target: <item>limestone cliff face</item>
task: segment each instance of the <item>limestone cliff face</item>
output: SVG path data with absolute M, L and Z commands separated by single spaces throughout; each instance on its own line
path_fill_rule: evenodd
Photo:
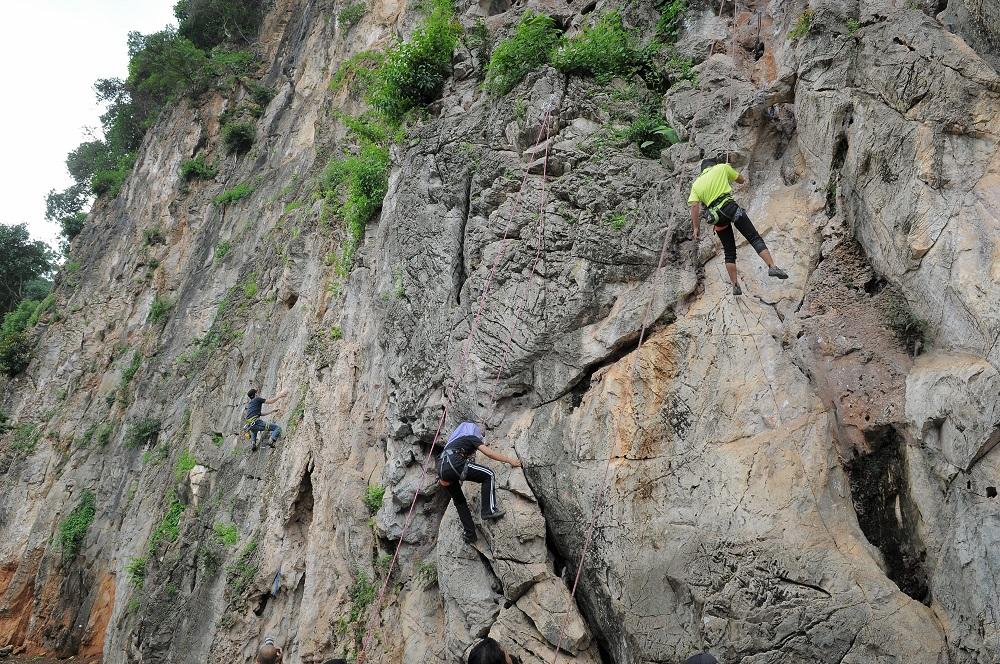
M 258 122 L 258 141 L 246 157 L 225 157 L 217 118 L 233 100 L 211 95 L 170 108 L 153 127 L 119 198 L 99 203 L 71 252 L 81 269 L 60 275 L 56 310 L 36 330 L 36 356 L 27 372 L 4 385 L 2 411 L 41 434 L 34 449 L 4 438 L 0 502 L 0 647 L 117 662 L 248 661 L 266 633 L 278 637 L 293 664 L 357 653 L 372 590 L 385 576 L 387 555 L 403 540 L 368 662 L 456 663 L 474 639 L 490 633 L 526 664 L 549 662 L 563 630 L 564 662 L 631 664 L 674 661 L 706 648 L 725 662 L 995 662 L 999 637 L 998 540 L 1000 301 L 993 286 L 1000 274 L 1000 80 L 984 40 L 973 45 L 909 3 L 813 1 L 809 34 L 787 37 L 808 5 L 798 2 L 691 3 L 678 47 L 697 60 L 698 84 L 682 83 L 654 98 L 682 140 L 651 160 L 610 133 L 643 90 L 640 82 L 601 85 L 540 67 L 506 97 L 493 100 L 479 90 L 480 52 L 460 46 L 442 98 L 393 150 L 389 191 L 343 284 L 329 260 L 343 233 L 321 223 L 315 178 L 344 139 L 335 109 L 356 110 L 358 101 L 327 86 L 341 61 L 411 30 L 417 10 L 377 1 L 356 27 L 337 26 L 335 2 L 278 0 L 264 23 L 260 48 L 275 95 Z M 462 543 L 456 516 L 421 466 L 447 402 L 446 429 L 465 416 L 487 423 L 489 444 L 523 459 L 524 471 L 496 466 L 507 516 L 484 526 L 475 548 Z M 750 182 L 736 193 L 790 279 L 771 281 L 749 246 L 738 248 L 745 295 L 732 297 L 715 237 L 692 244 L 686 194 L 703 155 L 729 151 Z M 249 381 L 290 395 L 279 449 L 248 455 L 237 434 Z M 549 12 L 574 31 L 594 7 L 551 1 L 510 8 L 504 1 L 456 6 L 468 30 L 479 16 L 504 35 L 526 7 Z M 56 542 L 57 526 L 89 490 L 97 513 L 76 557 L 66 558 Z M 217 181 L 180 185 L 178 164 L 202 149 L 222 162 Z M 908 310 L 930 325 L 918 348 L 893 332 Z M 255 187 L 252 196 L 221 209 L 212 198 L 241 181 Z M 575 599 L 569 591 L 593 519 L 593 538 Z M 369 484 L 387 487 L 374 518 L 362 498 Z M 174 303 L 163 323 L 149 322 L 152 306 Z M 240 541 L 228 546 L 214 529 L 231 523 Z M 642 3 L 624 10 L 629 21 L 656 14 Z M 990 17 L 993 4 L 966 2 L 975 16 Z M 415 491 L 422 490 L 412 523 L 402 528 Z M 139 436 L 137 425 L 153 422 L 159 433 Z M 173 513 L 178 537 L 162 534 Z M 154 227 L 166 241 L 143 243 Z

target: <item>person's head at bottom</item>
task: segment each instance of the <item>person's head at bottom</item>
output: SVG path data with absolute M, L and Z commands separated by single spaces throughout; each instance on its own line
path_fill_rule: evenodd
M 282 649 L 276 646 L 273 637 L 267 637 L 263 645 L 259 648 L 256 660 L 256 664 L 280 664 L 282 660 Z
M 512 664 L 512 660 L 509 654 L 492 638 L 486 637 L 479 642 L 470 652 L 468 658 L 468 664 Z
M 719 664 L 717 659 L 712 655 L 706 652 L 704 652 L 692 656 L 684 660 L 683 664 Z

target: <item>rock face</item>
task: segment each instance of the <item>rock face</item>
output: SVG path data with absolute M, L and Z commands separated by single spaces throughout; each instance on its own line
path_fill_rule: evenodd
M 338 26 L 336 3 L 277 0 L 260 33 L 265 83 L 278 91 L 258 123 L 259 140 L 246 157 L 224 157 L 217 117 L 240 98 L 213 93 L 171 107 L 154 126 L 119 197 L 98 202 L 71 255 L 83 268 L 60 276 L 56 311 L 35 328 L 35 358 L 26 372 L 3 385 L 2 408 L 16 426 L 0 443 L 0 648 L 113 662 L 249 661 L 266 634 L 278 638 L 292 663 L 355 655 L 368 636 L 367 662 L 456 663 L 479 637 L 492 635 L 525 664 L 559 661 L 585 664 L 673 662 L 705 649 L 724 662 L 995 662 L 1000 643 L 997 540 L 1000 331 L 997 240 L 1000 222 L 1000 80 L 981 44 L 917 9 L 895 2 L 833 3 L 762 3 L 691 3 L 677 47 L 697 60 L 697 79 L 656 95 L 636 79 L 601 84 L 542 65 L 503 98 L 481 92 L 482 52 L 462 46 L 442 96 L 393 148 L 389 190 L 346 279 L 331 265 L 345 233 L 322 218 L 313 194 L 329 156 L 347 143 L 335 110 L 358 111 L 358 100 L 327 85 L 340 62 L 412 30 L 419 10 L 376 1 L 356 27 Z M 437 431 L 464 419 L 485 423 L 489 445 L 523 460 L 524 470 L 494 464 L 505 517 L 482 524 L 478 543 L 469 546 L 426 458 Z M 774 281 L 744 241 L 738 248 L 743 297 L 731 296 L 717 239 L 691 242 L 687 193 L 702 157 L 726 152 L 750 180 L 735 193 L 790 279 Z M 277 449 L 250 453 L 240 431 L 247 383 L 290 394 L 278 419 L 286 431 Z M 575 31 L 591 9 L 554 1 L 513 9 L 506 3 L 459 4 L 455 11 L 469 33 L 481 16 L 493 32 L 507 35 L 524 8 L 547 11 Z M 651 103 L 682 138 L 651 160 L 616 134 Z M 95 493 L 96 515 L 74 556 L 60 547 L 56 531 L 87 490 Z M 180 185 L 177 166 L 200 149 L 222 161 L 218 181 Z M 254 184 L 253 195 L 226 208 L 213 205 L 214 196 L 242 181 Z M 967 12 L 989 31 L 994 5 L 966 1 Z M 623 9 L 627 23 L 651 27 L 655 11 Z M 164 323 L 148 320 L 156 298 L 173 303 Z M 156 227 L 167 242 L 144 246 L 143 231 Z

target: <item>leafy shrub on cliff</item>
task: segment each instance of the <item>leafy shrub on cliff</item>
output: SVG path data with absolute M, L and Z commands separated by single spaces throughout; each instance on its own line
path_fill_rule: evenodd
M 788 38 L 792 41 L 796 41 L 810 34 L 813 15 L 812 9 L 806 9 L 800 15 L 792 29 L 788 34 Z
M 217 175 L 217 169 L 216 165 L 206 161 L 203 154 L 199 153 L 194 158 L 186 160 L 181 164 L 180 171 L 180 175 L 185 181 L 189 181 L 197 179 L 206 180 L 211 180 Z
M 397 123 L 412 109 L 431 102 L 438 96 L 451 69 L 452 56 L 462 27 L 454 18 L 451 0 L 434 0 L 433 9 L 423 23 L 414 30 L 410 40 L 397 44 L 388 50 L 382 63 L 375 72 L 369 88 L 367 101 L 371 107 L 379 111 L 391 123 Z
M 10 446 L 10 449 L 20 454 L 30 455 L 35 451 L 37 444 L 41 438 L 42 434 L 42 430 L 35 424 L 26 423 L 17 426 L 14 430 Z
M 133 558 L 126 566 L 125 571 L 129 582 L 137 591 L 143 587 L 145 578 L 147 561 L 146 557 Z
M 234 187 L 225 191 L 214 199 L 215 204 L 223 207 L 247 197 L 251 195 L 254 191 L 254 187 L 248 183 L 240 183 Z
M 347 5 L 340 10 L 337 15 L 338 26 L 342 26 L 344 30 L 348 30 L 360 21 L 366 12 L 366 6 L 364 2 L 354 2 Z
M 120 387 L 123 390 L 127 389 L 142 364 L 143 356 L 140 351 L 135 351 L 129 365 L 123 370 L 121 378 Z
M 93 520 L 96 513 L 95 494 L 87 489 L 83 494 L 76 507 L 59 523 L 59 540 L 62 550 L 63 559 L 68 560 L 74 558 L 79 550 L 88 529 Z
M 884 311 L 887 324 L 903 345 L 917 354 L 930 341 L 930 328 L 928 323 L 914 314 L 901 294 L 892 293 Z
M 484 88 L 496 95 L 507 94 L 530 72 L 548 61 L 552 51 L 560 42 L 561 34 L 553 18 L 545 14 L 538 14 L 528 10 L 522 16 L 513 35 L 502 41 L 495 47 L 488 63 Z
M 247 543 L 242 550 L 238 559 L 226 568 L 228 593 L 230 598 L 237 598 L 242 596 L 250 587 L 259 572 L 259 557 L 256 552 L 259 545 L 258 539 L 254 538 Z
M 13 377 L 24 371 L 30 365 L 32 345 L 27 336 L 23 332 L 0 335 L 0 372 L 9 377 Z
M 258 0 L 179 0 L 174 7 L 174 14 L 179 23 L 179 33 L 202 49 L 209 49 L 224 42 L 239 43 L 248 43 L 255 38 L 263 17 L 263 3 Z
M 148 321 L 153 324 L 157 324 L 165 321 L 174 305 L 174 302 L 169 298 L 156 295 L 151 305 L 148 317 Z
M 125 438 L 125 444 L 127 448 L 132 449 L 138 448 L 158 436 L 161 429 L 161 422 L 157 419 L 149 418 L 145 418 L 130 425 L 126 431 Z
M 163 518 L 151 537 L 149 545 L 149 556 L 155 556 L 157 548 L 160 542 L 175 542 L 179 534 L 179 525 L 181 517 L 185 510 L 185 505 L 175 495 L 172 490 L 168 495 L 168 506 Z
M 629 143 L 634 143 L 639 146 L 640 151 L 645 157 L 653 159 L 658 157 L 661 150 L 678 142 L 679 138 L 674 130 L 669 126 L 664 118 L 657 113 L 644 113 L 631 123 L 622 133 L 622 138 Z
M 174 466 L 175 480 L 179 482 L 183 481 L 190 471 L 198 464 L 197 459 L 187 450 L 183 450 Z
M 248 151 L 252 146 L 255 139 L 255 127 L 250 121 L 232 121 L 224 124 L 222 130 L 222 138 L 228 152 L 232 154 L 242 154 Z
M 237 527 L 233 524 L 229 524 L 215 523 L 213 530 L 219 541 L 228 546 L 235 545 L 239 539 L 239 535 Z
M 375 513 L 382 507 L 385 491 L 385 487 L 381 485 L 369 485 L 366 489 L 363 497 L 363 501 L 371 514 Z
M 618 12 L 613 11 L 603 15 L 593 24 L 584 28 L 581 33 L 567 40 L 553 55 L 553 65 L 565 74 L 588 75 L 593 77 L 600 83 L 606 83 L 616 76 L 628 77 L 636 73 L 643 61 L 642 53 L 637 33 L 626 29 Z
M 682 26 L 682 20 L 688 8 L 688 4 L 687 0 L 661 0 L 659 4 L 660 14 L 656 31 L 659 36 L 668 40 L 671 42 L 675 41 Z
M 348 231 L 348 241 L 345 250 L 345 260 L 350 263 L 350 258 L 360 244 L 367 223 L 380 207 L 388 187 L 389 153 L 387 148 L 363 139 L 358 153 L 330 161 L 321 178 L 321 189 L 325 198 L 325 206 L 342 219 Z

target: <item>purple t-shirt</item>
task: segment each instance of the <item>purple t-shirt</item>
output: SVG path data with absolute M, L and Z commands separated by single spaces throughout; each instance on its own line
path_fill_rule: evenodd
M 470 456 L 475 453 L 479 446 L 483 444 L 483 430 L 477 425 L 470 422 L 462 422 L 453 430 L 448 439 L 445 449 L 452 449 L 456 450 L 465 456 Z

